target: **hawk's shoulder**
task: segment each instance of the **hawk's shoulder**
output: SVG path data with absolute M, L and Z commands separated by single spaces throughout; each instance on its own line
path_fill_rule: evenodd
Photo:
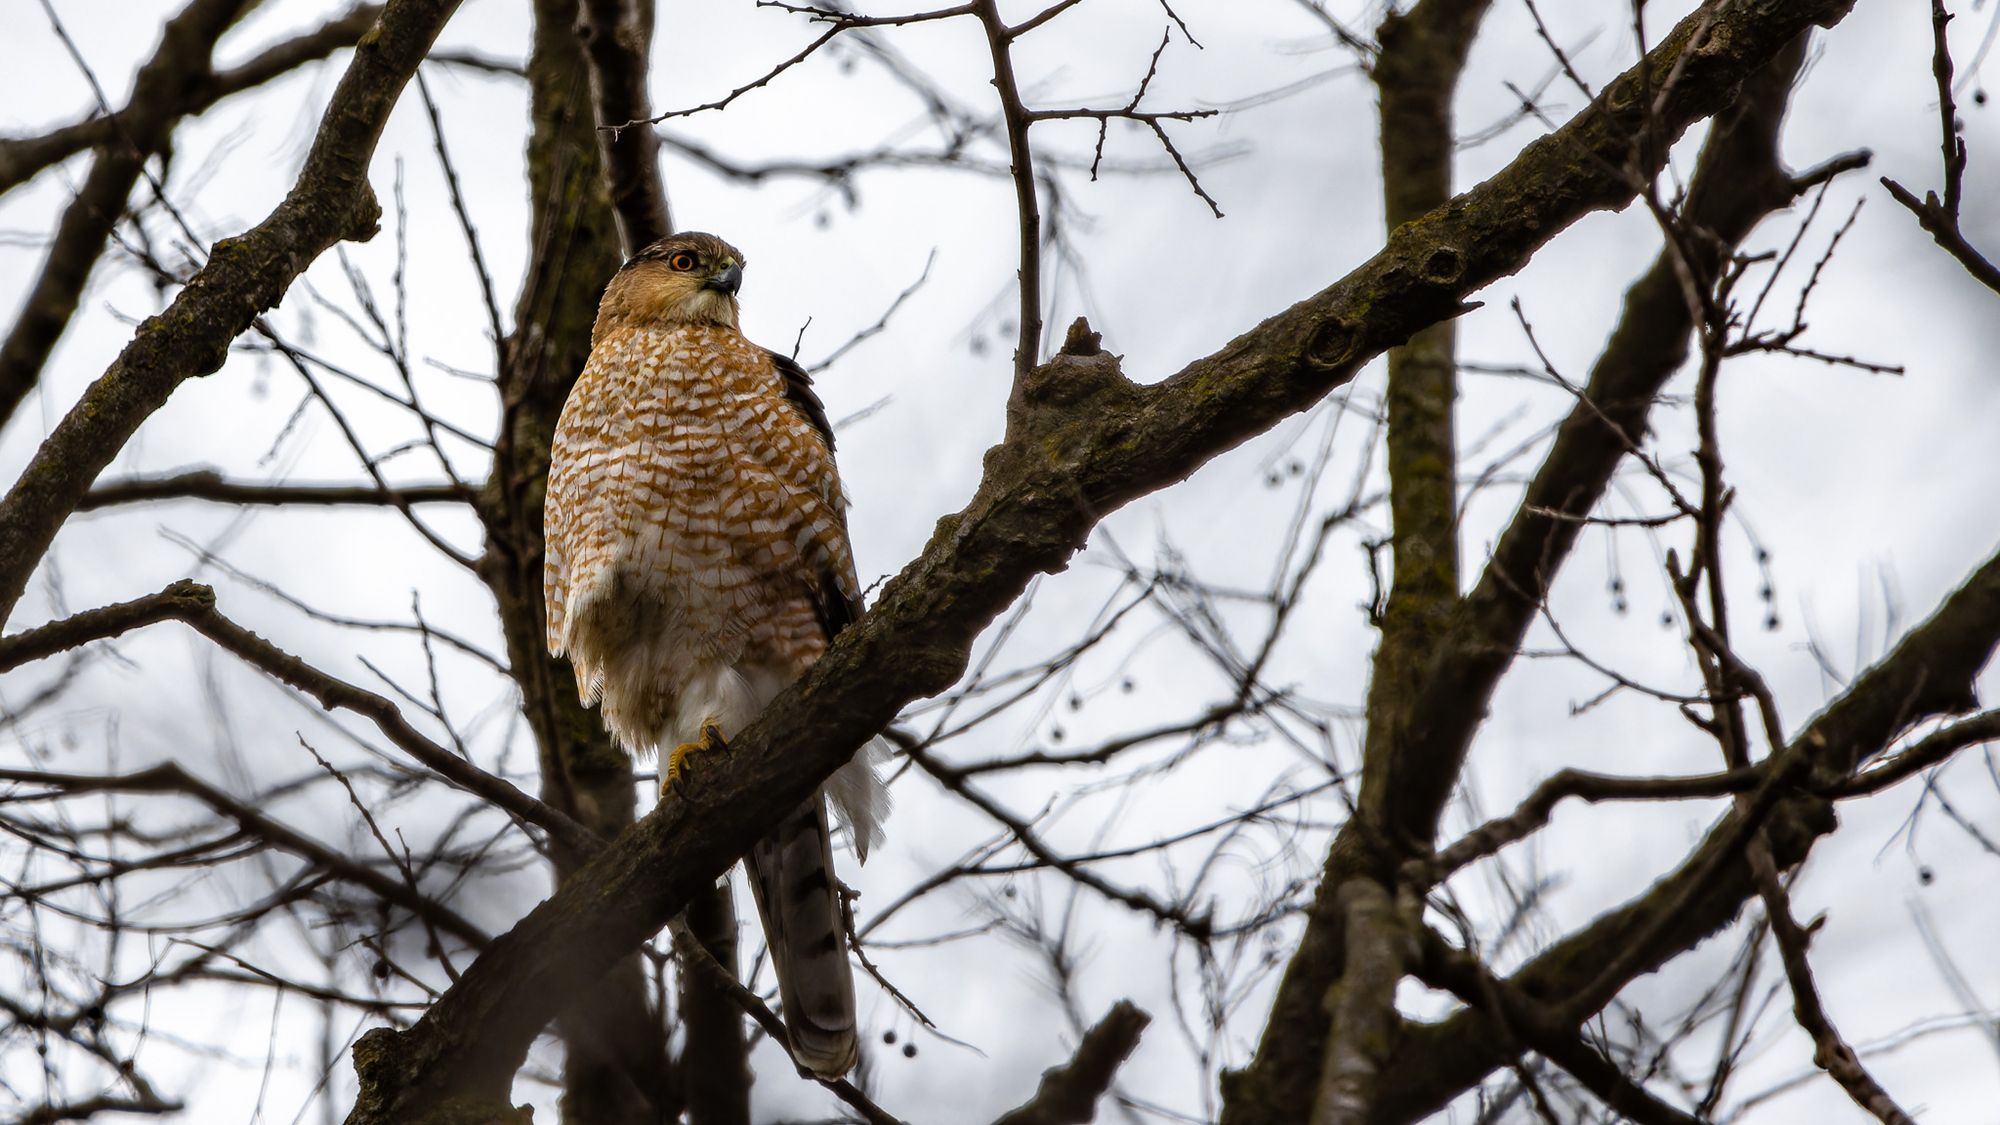
M 824 404 L 815 390 L 810 374 L 794 358 L 765 348 L 781 380 L 784 399 L 801 414 L 821 437 L 830 454 L 834 447 L 834 435 Z M 821 575 L 815 589 L 815 611 L 828 637 L 833 637 L 859 617 L 863 609 L 860 599 L 843 591 L 854 587 L 850 562 L 845 565 L 846 575 L 831 573 Z M 836 498 L 835 518 L 839 525 L 841 537 L 845 537 L 845 517 Z M 837 483 L 833 495 L 838 496 Z
M 782 380 L 784 398 L 801 412 L 824 440 L 829 450 L 834 449 L 834 434 L 823 403 L 814 388 L 811 376 L 794 358 L 767 348 L 765 352 L 769 356 Z

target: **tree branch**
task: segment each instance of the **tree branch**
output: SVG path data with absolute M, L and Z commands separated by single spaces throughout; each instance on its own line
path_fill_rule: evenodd
M 135 77 L 131 105 L 110 120 L 111 134 L 97 148 L 90 171 L 60 219 L 42 267 L 11 330 L 0 347 L 0 425 L 5 423 L 37 384 L 44 365 L 77 308 L 85 286 L 142 173 L 145 161 L 164 143 L 178 119 L 175 93 L 191 74 L 208 74 L 213 44 L 258 0 L 192 0 L 163 30 L 160 45 Z M 0 586 L 0 619 L 12 604 Z
M 423 1122 L 447 1102 L 501 1107 L 516 1066 L 556 1003 L 647 939 L 867 739 L 885 728 L 906 701 L 944 690 L 961 675 L 976 635 L 1041 572 L 1062 568 L 1100 518 L 1133 498 L 1183 478 L 1212 457 L 1317 401 L 1375 355 L 1420 328 L 1463 311 L 1465 294 L 1520 266 L 1543 242 L 1586 213 L 1630 201 L 1634 189 L 1619 165 L 1642 127 L 1674 134 L 1725 104 L 1729 91 L 1815 20 L 1834 22 L 1846 13 L 1844 0 L 1705 10 L 1651 51 L 1643 68 L 1678 66 L 1686 77 L 1657 99 L 1657 123 L 1635 103 L 1642 80 L 1630 72 L 1562 131 L 1528 148 L 1512 165 L 1419 222 L 1398 228 L 1382 251 L 1347 277 L 1156 385 L 1136 386 L 1083 335 L 1013 389 L 1004 444 L 989 452 L 982 484 L 964 512 L 942 519 L 925 552 L 886 587 L 876 606 L 840 637 L 810 673 L 774 700 L 713 767 L 667 793 L 660 805 L 481 956 L 411 1030 L 370 1032 L 356 1048 L 363 1093 L 350 1122 Z
M 404 907 L 440 931 L 451 933 L 476 950 L 490 939 L 486 933 L 450 907 L 416 891 L 409 883 L 386 875 L 295 830 L 182 769 L 177 763 L 168 762 L 123 775 L 79 775 L 36 770 L 0 769 L 0 781 L 53 787 L 67 793 L 114 792 L 166 793 L 189 796 L 237 824 L 244 831 L 373 894 L 385 902 Z
M 654 21 L 652 0 L 582 0 L 576 31 L 588 64 L 594 112 L 606 181 L 625 253 L 629 256 L 674 230 L 660 169 L 660 141 L 652 124 L 646 84 Z
M 1084 1035 L 1070 1061 L 1045 1071 L 1034 1098 L 997 1119 L 994 1125 L 1086 1125 L 1095 1119 L 1096 1104 L 1111 1086 L 1121 1065 L 1131 1054 L 1152 1017 L 1129 1002 L 1121 999 Z
M 1449 630 L 1413 656 L 1420 663 L 1395 703 L 1419 719 L 1397 746 L 1398 800 L 1410 803 L 1397 823 L 1425 823 L 1443 803 L 1499 679 L 1508 671 L 1544 595 L 1637 434 L 1643 434 L 1656 394 L 1687 357 L 1692 321 L 1681 287 L 1675 250 L 1669 246 L 1627 293 L 1623 313 L 1581 394 L 1471 592 L 1452 605 Z M 1693 268 L 1713 270 L 1761 218 L 1791 202 L 1801 184 L 1778 163 L 1778 133 L 1804 48 L 1802 30 L 1762 71 L 1739 78 L 1742 93 L 1730 111 L 1718 117 L 1701 153 L 1684 210 L 1687 224 L 1713 232 L 1716 238 L 1695 240 Z M 1225 1119 L 1230 1125 L 1283 1121 L 1302 1112 L 1312 1088 L 1303 1077 L 1322 1055 L 1326 1020 L 1319 1001 L 1339 971 L 1342 924 L 1331 897 L 1366 850 L 1351 831 L 1337 840 L 1327 859 L 1322 888 L 1283 980 L 1250 1079 L 1225 1078 Z M 1686 22 L 1642 64 L 1612 83 L 1580 117 L 1528 151 L 1568 156 L 1582 173 L 1631 192 L 1630 152 L 1611 145 L 1585 151 L 1562 137 L 1606 105 L 1648 101 L 1628 85 L 1643 85 L 1639 75 L 1670 70 L 1669 47 L 1695 29 Z M 1646 127 L 1644 110 L 1634 109 L 1632 143 Z M 1685 96 L 1690 77 L 1684 74 L 1668 97 Z M 1824 12 L 1835 20 L 1847 6 L 1833 3 Z M 1255 1103 L 1235 1104 L 1234 1089 Z
M 1514 988 L 1551 1006 L 1569 1026 L 1576 1026 L 1607 1003 L 1630 980 L 1659 966 L 1725 927 L 1757 891 L 1741 855 L 1758 823 L 1768 833 L 1773 860 L 1783 870 L 1801 862 L 1815 841 L 1835 827 L 1822 792 L 1830 791 L 1911 726 L 1935 715 L 1963 713 L 1976 705 L 1972 681 L 2000 645 L 2000 553 L 1988 559 L 1892 652 L 1862 675 L 1762 767 L 1799 778 L 1751 821 L 1739 810 L 1725 815 L 1687 859 L 1642 895 L 1555 944 L 1509 978 Z M 1435 1111 L 1509 1056 L 1482 1014 L 1470 1012 L 1410 1032 L 1406 1047 L 1383 1079 L 1379 1121 L 1409 1121 Z
M 544 828 L 560 844 L 587 854 L 603 844 L 597 835 L 573 819 L 436 744 L 411 726 L 391 700 L 326 674 L 219 614 L 212 589 L 184 579 L 149 597 L 86 612 L 0 640 L 0 670 L 142 626 L 168 620 L 179 620 L 246 662 L 319 701 L 327 710 L 348 709 L 372 721 L 398 748 L 457 786 L 524 820 Z
M 205 62 L 184 72 L 169 106 L 173 118 L 198 116 L 223 99 L 260 86 L 295 69 L 327 57 L 341 49 L 350 47 L 374 24 L 381 11 L 381 4 L 363 3 L 309 31 L 272 46 L 242 64 L 224 71 L 212 71 Z M 47 168 L 89 148 L 117 142 L 121 123 L 136 110 L 137 99 L 116 114 L 98 113 L 38 136 L 0 138 L 0 194 L 4 194 Z
M 1931 0 L 1931 11 L 1934 41 L 1933 70 L 1938 91 L 1945 181 L 1942 201 L 1935 192 L 1928 192 L 1922 201 L 1900 183 L 1883 176 L 1880 181 L 1896 201 L 1914 214 L 1920 226 L 1979 282 L 1996 293 L 2000 293 L 2000 268 L 1971 244 L 1960 228 L 1960 218 L 1963 176 L 1968 157 L 1952 89 L 1953 62 L 1950 55 L 1947 29 L 1952 17 L 1941 0 Z
M 388 113 L 459 0 L 391 0 L 373 33 L 360 43 L 330 102 L 296 185 L 267 219 L 241 236 L 216 243 L 210 258 L 163 312 L 145 321 L 115 361 L 52 432 L 0 504 L 0 621 L 10 613 L 64 520 L 76 509 L 93 481 L 145 419 L 151 416 L 184 380 L 220 369 L 232 339 L 281 298 L 294 279 L 323 251 L 342 239 L 371 237 L 381 212 L 367 181 L 368 166 Z
M 170 500 L 193 500 L 249 506 L 316 506 L 359 505 L 405 507 L 416 504 L 445 503 L 470 503 L 471 497 L 464 487 L 448 484 L 400 486 L 385 489 L 371 483 L 350 485 L 300 482 L 270 483 L 226 479 L 216 470 L 194 470 L 161 477 L 109 479 L 92 487 L 77 504 L 78 513 L 127 503 Z

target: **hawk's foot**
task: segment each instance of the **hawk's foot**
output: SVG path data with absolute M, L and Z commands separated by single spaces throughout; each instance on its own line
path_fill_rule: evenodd
M 669 785 L 676 781 L 687 768 L 690 755 L 726 749 L 726 743 L 718 727 L 712 720 L 703 723 L 698 741 L 682 743 L 674 748 L 668 756 L 666 778 Z

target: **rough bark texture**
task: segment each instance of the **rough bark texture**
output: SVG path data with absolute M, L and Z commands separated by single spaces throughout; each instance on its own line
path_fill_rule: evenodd
M 1974 680 L 2000 643 L 2000 554 L 1995 554 L 1917 628 L 1800 731 L 1783 750 L 1781 772 L 1797 779 L 1766 798 L 1763 822 L 1775 861 L 1783 868 L 1802 862 L 1813 843 L 1836 826 L 1831 803 L 1819 794 L 1884 750 L 1900 732 L 1937 715 L 1959 713 L 1975 707 Z M 1600 1009 L 1629 981 L 1657 968 L 1726 926 L 1757 892 L 1741 853 L 1753 826 L 1734 810 L 1719 822 L 1681 865 L 1627 904 L 1606 914 L 1529 962 L 1509 980 L 1575 1026 Z M 1439 1025 L 1409 1029 L 1405 1049 L 1382 1081 L 1376 1121 L 1411 1121 L 1435 1111 L 1506 1058 L 1504 1038 L 1481 1013 L 1469 1010 Z
M 533 258 L 515 309 L 515 327 L 502 347 L 501 391 L 506 409 L 492 473 L 478 503 L 488 537 L 480 574 L 493 591 L 505 629 L 508 658 L 536 739 L 544 799 L 608 839 L 634 822 L 636 795 L 630 757 L 611 743 L 595 714 L 581 707 L 567 663 L 548 656 L 543 636 L 543 498 L 552 433 L 569 388 L 588 355 L 591 327 L 601 286 L 622 261 L 614 217 L 604 184 L 583 56 L 572 31 L 579 16 L 576 0 L 537 0 L 529 70 L 532 126 L 528 156 Z M 675 1118 L 680 1110 L 677 1074 L 669 1062 L 662 1014 L 653 1010 L 643 966 L 634 951 L 593 982 L 581 982 L 555 1023 L 564 1047 L 562 1120 L 580 1125 L 645 1125 Z M 552 858 L 558 883 L 568 879 L 586 858 L 571 849 L 554 848 Z
M 314 29 L 273 46 L 237 66 L 219 72 L 209 68 L 205 49 L 197 65 L 186 66 L 168 85 L 166 100 L 132 98 L 127 107 L 116 114 L 96 114 L 32 137 L 0 138 L 0 195 L 56 164 L 94 146 L 116 143 L 130 136 L 131 120 L 138 114 L 169 113 L 174 120 L 200 114 L 227 97 L 257 88 L 294 69 L 322 59 L 353 44 L 374 25 L 382 10 L 382 4 L 359 4 Z
M 1368 694 L 1361 797 L 1355 820 L 1343 829 L 1323 872 L 1316 931 L 1308 934 L 1315 972 L 1289 975 L 1255 1059 L 1224 1108 L 1229 1121 L 1351 1120 L 1372 1101 L 1372 1073 L 1392 1047 L 1387 1035 L 1367 1035 L 1368 1044 L 1328 1042 L 1336 1015 L 1345 1010 L 1364 1023 L 1375 1023 L 1356 1008 L 1358 996 L 1392 1004 L 1395 980 L 1337 984 L 1345 960 L 1364 951 L 1344 942 L 1351 925 L 1337 905 L 1342 898 L 1389 898 L 1384 886 L 1366 890 L 1353 883 L 1387 883 L 1403 857 L 1429 847 L 1457 762 L 1423 762 L 1404 750 L 1419 715 L 1410 708 L 1428 657 L 1449 625 L 1459 594 L 1455 436 L 1456 362 L 1454 322 L 1444 321 L 1422 329 L 1388 353 L 1387 413 L 1393 570 L 1382 614 Z M 1373 75 L 1379 94 L 1385 221 L 1391 233 L 1449 200 L 1455 139 L 1451 106 L 1462 65 L 1488 5 L 1484 0 L 1427 0 L 1384 21 Z M 1370 944 L 1376 952 L 1396 944 L 1378 933 Z M 1395 965 L 1379 955 L 1368 959 L 1373 971 Z
M 1086 1032 L 1071 1060 L 1045 1071 L 1033 1099 L 996 1119 L 994 1125 L 1086 1125 L 1094 1120 L 1097 1104 L 1111 1085 L 1120 1066 L 1137 1046 L 1141 1035 L 1150 1022 L 1150 1016 L 1127 1001 L 1119 1001 Z
M 96 146 L 90 171 L 60 219 L 48 254 L 17 319 L 0 348 L 0 425 L 5 423 L 38 382 L 42 368 L 76 310 L 89 277 L 140 178 L 144 163 L 162 147 L 178 118 L 176 107 L 184 100 L 183 89 L 209 72 L 210 54 L 216 42 L 257 0 L 195 0 L 166 24 L 158 49 L 136 75 L 131 105 L 111 119 L 110 135 Z
M 1231 1101 L 1236 1115 L 1255 1100 L 1266 1113 L 1328 1125 L 1363 1120 L 1374 1100 L 1374 1079 L 1394 1049 L 1396 983 L 1403 973 L 1390 884 L 1399 860 L 1428 848 L 1457 763 L 1423 763 L 1403 753 L 1409 732 L 1421 718 L 1406 707 L 1458 601 L 1458 445 L 1452 426 L 1458 393 L 1458 329 L 1444 319 L 1388 350 L 1388 460 L 1392 569 L 1368 691 L 1368 736 L 1363 746 L 1360 803 L 1329 863 L 1319 897 L 1340 915 L 1340 966 L 1318 995 L 1292 988 L 1283 1019 L 1270 1020 L 1249 1080 L 1261 1097 Z M 1382 202 L 1388 231 L 1417 220 L 1452 196 L 1452 99 L 1487 0 L 1425 0 L 1404 14 L 1390 14 L 1382 24 L 1373 78 L 1382 101 Z M 1315 1030 L 1298 1036 L 1294 1020 Z M 1375 906 L 1354 914 L 1352 902 Z
M 652 116 L 646 86 L 654 20 L 652 4 L 646 0 L 584 0 L 576 29 L 586 52 L 607 185 L 623 243 L 629 254 L 673 232 L 660 166 L 660 143 L 655 129 L 646 119 Z
M 1387 415 L 1393 567 L 1369 693 L 1361 814 L 1368 830 L 1392 847 L 1427 849 L 1456 769 L 1449 763 L 1421 761 L 1400 753 L 1413 717 L 1402 705 L 1415 685 L 1422 660 L 1448 626 L 1458 598 L 1457 454 L 1453 425 L 1457 387 L 1454 322 L 1446 321 L 1423 329 L 1388 353 Z M 1430 212 L 1451 197 L 1452 158 L 1456 144 L 1451 106 L 1463 61 L 1488 5 L 1484 0 L 1425 0 L 1405 15 L 1392 15 L 1383 23 L 1374 80 L 1379 91 L 1385 216 L 1391 231 Z
M 1640 64 L 1647 77 L 1628 73 L 1565 128 L 1529 148 L 1497 176 L 1395 232 L 1381 252 L 1350 275 L 1157 385 L 1142 387 L 1127 381 L 1110 355 L 1066 353 L 1037 368 L 1014 388 L 1004 444 L 989 452 L 981 488 L 964 511 L 941 521 L 923 555 L 887 586 L 874 610 L 844 633 L 817 667 L 734 739 L 725 760 L 692 776 L 477 960 L 416 1025 L 404 1032 L 372 1031 L 356 1049 L 364 1093 L 350 1121 L 421 1123 L 472 1105 L 503 1113 L 513 1073 L 557 999 L 598 978 L 712 882 L 766 825 L 805 798 L 854 746 L 888 723 L 907 700 L 944 690 L 961 675 L 972 640 L 1039 572 L 1063 568 L 1098 519 L 1133 498 L 1183 478 L 1215 455 L 1313 403 L 1377 353 L 1460 311 L 1466 294 L 1519 267 L 1537 247 L 1586 212 L 1630 202 L 1634 187 L 1622 168 L 1642 127 L 1670 137 L 1729 103 L 1736 86 L 1811 23 L 1836 21 L 1849 7 L 1842 0 L 1707 9 L 1682 24 Z M 1643 90 L 1655 93 L 1659 119 L 1648 126 Z
M 261 312 L 274 306 L 311 261 L 337 241 L 372 237 L 381 211 L 367 180 L 368 168 L 386 118 L 458 0 L 394 0 L 372 32 L 362 38 L 330 102 L 296 184 L 270 216 L 243 235 L 216 243 L 208 260 L 165 311 L 146 320 L 107 371 L 90 388 L 45 441 L 0 504 L 0 621 L 11 611 L 59 529 L 101 471 L 183 380 L 219 370 L 232 340 Z
M 1664 252 L 1627 293 L 1623 316 L 1592 370 L 1583 398 L 1559 429 L 1551 451 L 1525 491 L 1520 515 L 1503 534 L 1473 590 L 1462 599 L 1449 593 L 1450 630 L 1415 653 L 1401 671 L 1403 699 L 1383 698 L 1388 714 L 1422 715 L 1428 726 L 1405 730 L 1394 751 L 1446 778 L 1455 778 L 1494 688 L 1511 663 L 1547 589 L 1584 525 L 1541 513 L 1586 514 L 1595 506 L 1634 439 L 1644 434 L 1654 398 L 1688 357 L 1693 323 L 1671 249 Z M 1227 1079 L 1226 1122 L 1278 1121 L 1308 1105 L 1307 1066 L 1322 1053 L 1327 1024 L 1320 999 L 1341 973 L 1343 922 L 1332 896 L 1355 870 L 1382 866 L 1359 831 L 1345 831 L 1332 849 L 1306 932 L 1286 971 L 1257 1059 L 1243 1076 Z M 1764 69 L 1745 82 L 1739 101 L 1719 117 L 1697 164 L 1686 209 L 1687 222 L 1714 237 L 1694 240 L 1690 269 L 1710 277 L 1724 257 L 1763 217 L 1790 204 L 1801 188 L 1777 161 L 1779 129 L 1804 50 L 1803 34 Z M 1422 801 L 1432 830 L 1445 793 L 1433 782 Z M 1378 713 L 1371 693 L 1371 753 Z M 1378 656 L 1377 686 L 1385 672 Z M 1384 649 L 1392 643 L 1385 623 Z

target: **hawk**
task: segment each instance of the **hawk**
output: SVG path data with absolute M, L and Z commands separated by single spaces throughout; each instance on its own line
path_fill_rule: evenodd
M 588 361 L 568 398 L 554 434 L 545 510 L 547 647 L 572 662 L 582 702 L 599 705 L 609 733 L 635 756 L 667 751 L 660 785 L 670 786 L 690 760 L 748 725 L 770 699 L 810 667 L 861 608 L 829 422 L 807 374 L 796 362 L 749 342 L 738 329 L 743 254 L 714 235 L 686 231 L 633 254 L 610 281 L 601 299 Z M 745 860 L 774 965 L 793 1057 L 812 1073 L 833 1078 L 850 1071 L 859 1054 L 854 989 L 845 949 L 825 798 L 833 799 L 863 860 L 886 811 L 886 792 L 873 771 L 877 739 L 754 847 Z

